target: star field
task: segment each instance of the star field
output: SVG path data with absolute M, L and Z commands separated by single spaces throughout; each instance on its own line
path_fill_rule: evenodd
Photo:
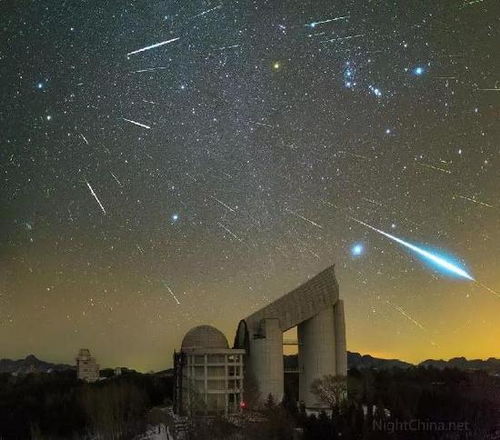
M 0 51 L 1 97 L 1 174 L 0 357 L 20 357 L 32 352 L 45 359 L 69 362 L 80 347 L 89 347 L 103 365 L 125 365 L 139 369 L 162 369 L 171 365 L 171 353 L 189 328 L 206 322 L 223 329 L 231 340 L 239 320 L 334 263 L 346 309 L 348 349 L 416 361 L 431 357 L 499 357 L 499 301 L 500 219 L 500 127 L 500 5 L 494 1 L 251 1 L 56 2 L 47 0 L 0 5 L 3 36 Z M 472 282 L 453 280 L 428 267 L 390 241 L 355 222 L 352 217 L 406 240 L 438 248 L 458 257 L 491 292 Z

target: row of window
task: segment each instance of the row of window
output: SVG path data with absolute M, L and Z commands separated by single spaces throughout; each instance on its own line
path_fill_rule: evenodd
M 226 388 L 226 381 L 218 379 L 208 379 L 207 382 L 207 391 L 238 391 L 242 389 L 242 382 L 240 379 L 234 380 L 228 380 Z M 205 383 L 200 381 L 196 381 L 187 386 L 190 387 L 200 393 L 205 393 Z
M 206 373 L 207 377 L 226 377 L 226 367 L 222 366 L 210 366 L 206 368 Z M 197 378 L 205 378 L 205 366 L 191 366 L 186 369 L 187 375 Z M 238 376 L 242 376 L 242 366 L 239 365 L 235 366 L 227 366 L 227 376 L 231 377 Z
M 241 363 L 243 359 L 241 355 L 212 354 L 205 355 L 196 355 L 188 357 L 188 364 L 203 364 L 207 363 L 212 364 L 236 363 Z

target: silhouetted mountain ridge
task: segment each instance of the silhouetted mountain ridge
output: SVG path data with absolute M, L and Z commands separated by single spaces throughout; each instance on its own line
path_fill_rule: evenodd
M 403 361 L 396 359 L 389 359 L 377 358 L 367 354 L 366 355 L 362 355 L 356 352 L 351 352 L 347 351 L 347 362 L 349 368 L 356 368 L 360 369 L 364 368 L 387 369 L 396 367 L 397 368 L 408 368 L 414 365 Z
M 53 371 L 61 371 L 75 368 L 74 366 L 63 364 L 56 364 L 40 360 L 32 354 L 25 357 L 27 358 L 17 360 L 5 359 L 0 359 L 0 373 L 8 373 L 20 375 L 31 373 L 45 373 Z
M 447 360 L 436 360 L 430 359 L 417 364 L 419 366 L 428 367 L 432 367 L 440 369 L 449 368 L 456 368 L 462 370 L 478 370 L 485 371 L 491 374 L 500 374 L 500 359 L 491 357 L 485 360 L 479 359 L 468 360 L 464 357 L 458 357 Z M 366 369 L 369 368 L 379 369 L 404 368 L 414 367 L 416 365 L 397 359 L 385 359 L 348 351 L 347 358 L 348 368 Z M 298 362 L 297 355 L 284 356 L 284 361 L 285 369 L 292 371 L 298 369 Z
M 481 359 L 473 359 L 469 360 L 464 357 L 456 357 L 447 361 L 443 360 L 437 360 L 429 359 L 422 362 L 418 365 L 427 367 L 431 366 L 439 369 L 450 367 L 456 368 L 462 370 L 480 370 L 490 372 L 488 373 L 500 374 L 500 359 L 491 357 L 485 360 Z
M 27 358 L 17 360 L 5 359 L 0 359 L 0 373 L 7 373 L 19 375 L 33 373 L 47 373 L 53 371 L 62 371 L 76 368 L 74 366 L 66 364 L 56 364 L 40 360 L 32 354 L 25 357 Z M 418 366 L 428 367 L 432 367 L 440 369 L 449 368 L 456 368 L 460 370 L 478 370 L 485 371 L 491 374 L 500 374 L 500 359 L 491 357 L 485 360 L 481 359 L 473 359 L 469 360 L 464 357 L 458 357 L 448 360 L 440 360 L 428 359 L 418 364 Z M 371 368 L 377 369 L 406 368 L 412 367 L 416 365 L 397 359 L 385 359 L 348 351 L 347 356 L 348 368 L 364 369 Z M 284 355 L 284 361 L 285 369 L 291 371 L 296 371 L 298 368 L 298 360 L 297 355 Z M 173 371 L 170 369 L 155 373 L 170 375 Z M 128 368 L 122 367 L 123 371 L 129 371 Z

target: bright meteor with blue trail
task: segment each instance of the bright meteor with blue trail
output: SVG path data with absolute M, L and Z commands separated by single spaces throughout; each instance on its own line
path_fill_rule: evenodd
M 366 223 L 351 217 L 355 221 L 375 231 L 400 244 L 409 249 L 421 257 L 426 261 L 434 264 L 438 268 L 447 273 L 450 273 L 459 277 L 467 279 L 471 281 L 476 281 L 473 277 L 463 269 L 458 266 L 454 263 L 443 257 L 435 254 L 405 241 L 390 234 L 376 228 Z

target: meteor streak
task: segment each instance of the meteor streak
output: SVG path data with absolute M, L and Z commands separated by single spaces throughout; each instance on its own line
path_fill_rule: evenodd
M 431 169 L 445 173 L 450 174 L 451 174 L 451 171 L 443 168 L 437 167 L 433 165 L 420 162 L 416 162 L 417 165 L 430 169 Z
M 345 16 L 341 16 L 329 19 L 307 23 L 305 26 L 313 28 L 320 24 L 323 24 L 336 21 L 343 20 L 350 18 L 349 14 Z
M 288 209 L 286 209 L 286 211 L 307 222 L 321 229 L 323 229 L 323 227 L 317 223 L 295 212 Z
M 176 38 L 153 44 L 137 50 L 127 53 L 127 57 L 131 55 L 139 53 L 145 51 L 162 46 L 176 41 L 180 39 L 180 37 L 176 37 Z
M 415 325 L 421 329 L 425 331 L 427 330 L 422 324 L 417 321 L 402 308 L 402 307 L 392 303 L 388 300 L 385 302 L 396 310 L 403 316 L 413 323 Z
M 233 44 L 235 45 L 224 46 L 219 48 L 219 50 L 224 50 L 234 48 L 236 48 L 240 46 L 239 44 Z
M 200 17 L 209 13 L 215 10 L 222 8 L 222 4 L 219 5 L 210 9 L 204 11 L 192 17 L 191 18 L 191 19 L 195 18 Z
M 91 193 L 99 205 L 102 210 L 105 215 L 106 213 L 106 211 L 96 194 L 91 186 L 87 180 L 85 180 L 86 183 Z
M 218 202 L 220 204 L 229 210 L 229 211 L 234 212 L 235 212 L 235 210 L 220 200 L 213 196 L 209 196 Z
M 160 66 L 158 67 L 146 68 L 130 72 L 132 73 L 136 73 L 151 72 L 155 71 L 168 69 L 168 67 L 166 66 Z
M 172 290 L 165 282 L 166 281 L 162 281 L 163 284 L 169 292 L 178 305 L 180 305 L 180 303 L 179 301 Z
M 322 41 L 320 42 L 326 42 L 324 43 L 330 42 L 341 41 L 346 40 L 363 37 L 366 35 L 364 34 L 358 34 L 354 35 L 351 35 L 343 37 L 340 37 Z
M 80 135 L 87 145 L 89 145 L 89 143 L 85 136 L 81 133 L 80 134 Z
M 366 223 L 351 217 L 351 219 L 362 225 L 363 225 L 396 242 L 409 249 L 426 260 L 433 263 L 442 269 L 459 277 L 467 279 L 471 281 L 476 281 L 473 277 L 460 267 L 442 257 L 409 243 L 390 234 L 376 228 Z
M 130 119 L 122 118 L 123 120 L 136 125 L 142 127 L 142 128 L 151 129 L 151 127 L 147 125 L 131 120 Z
M 123 185 L 121 183 L 116 176 L 111 172 L 110 173 L 116 182 L 117 182 L 120 187 Z
M 461 195 L 458 195 L 458 197 L 476 204 L 490 208 L 494 208 L 494 206 L 484 202 L 482 202 L 473 198 Z
M 217 224 L 234 238 L 241 242 L 243 240 L 235 234 L 228 228 L 221 223 L 219 221 Z

